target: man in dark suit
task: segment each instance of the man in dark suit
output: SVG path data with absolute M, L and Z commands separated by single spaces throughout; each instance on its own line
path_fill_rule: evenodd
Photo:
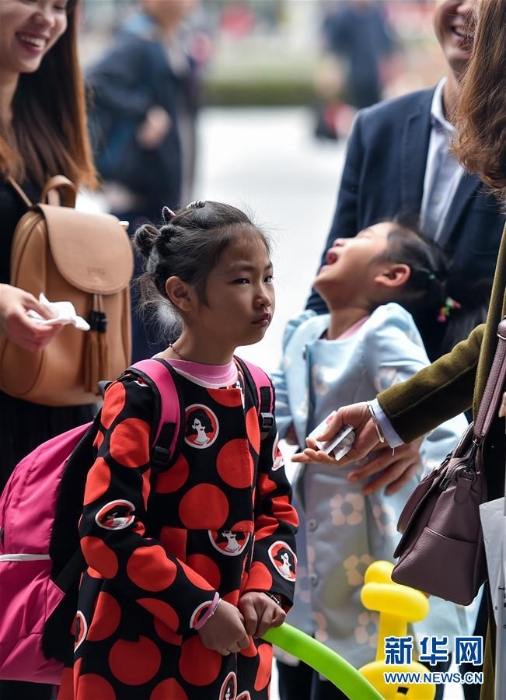
M 349 140 L 335 214 L 322 257 L 336 238 L 351 237 L 364 228 L 379 221 L 399 215 L 419 224 L 421 230 L 434 238 L 448 253 L 451 262 L 447 294 L 460 304 L 460 310 L 451 313 L 448 323 L 441 323 L 434 319 L 420 328 L 430 359 L 435 359 L 464 337 L 479 322 L 486 311 L 504 220 L 498 203 L 474 175 L 467 175 L 449 150 L 454 133 L 450 119 L 459 94 L 459 84 L 470 56 L 472 41 L 467 34 L 476 0 L 435 0 L 434 29 L 447 63 L 446 75 L 435 88 L 418 91 L 378 104 L 358 112 Z M 313 289 L 306 306 L 322 314 L 327 311 L 325 303 Z

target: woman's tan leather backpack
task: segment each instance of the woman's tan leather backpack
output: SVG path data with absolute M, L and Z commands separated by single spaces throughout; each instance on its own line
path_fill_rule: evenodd
M 116 217 L 107 214 L 83 212 L 75 209 L 76 189 L 73 183 L 61 175 L 50 179 L 43 190 L 40 203 L 33 205 L 16 181 L 8 180 L 29 208 L 18 222 L 12 242 L 10 284 L 32 293 L 37 299 L 42 291 L 50 301 L 71 301 L 79 315 L 88 321 L 92 329 L 84 332 L 69 324 L 42 349 L 34 352 L 25 350 L 0 333 L 0 389 L 11 396 L 48 406 L 67 406 L 93 403 L 99 400 L 98 381 L 115 379 L 130 364 L 131 344 L 130 305 L 130 282 L 133 272 L 133 254 L 131 244 L 124 227 Z

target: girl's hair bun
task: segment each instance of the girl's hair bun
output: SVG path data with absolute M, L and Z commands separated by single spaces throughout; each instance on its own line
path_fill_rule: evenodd
M 151 224 L 143 224 L 136 232 L 134 238 L 134 244 L 143 256 L 148 259 L 155 244 L 156 239 L 159 235 L 159 232 L 157 228 Z

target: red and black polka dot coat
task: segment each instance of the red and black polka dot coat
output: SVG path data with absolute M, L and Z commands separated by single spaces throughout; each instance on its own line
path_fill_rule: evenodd
M 241 654 L 227 656 L 205 649 L 192 625 L 207 608 L 216 593 L 234 605 L 245 591 L 260 590 L 279 593 L 292 601 L 295 573 L 294 539 L 297 522 L 282 458 L 277 445 L 276 427 L 261 442 L 257 410 L 251 396 L 240 388 L 212 389 L 180 375 L 186 418 L 184 442 L 176 462 L 167 470 L 155 476 L 150 474 L 149 455 L 155 405 L 152 390 L 131 375 L 113 384 L 106 392 L 96 460 L 89 473 L 80 528 L 82 548 L 88 564 L 80 589 L 74 667 L 65 670 L 58 700 L 263 700 L 268 699 L 272 658 L 271 645 L 255 638 Z

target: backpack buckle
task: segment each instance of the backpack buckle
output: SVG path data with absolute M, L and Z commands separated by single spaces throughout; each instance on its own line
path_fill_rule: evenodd
M 260 427 L 261 435 L 267 435 L 271 431 L 274 426 L 275 422 L 274 421 L 274 417 L 273 413 L 269 412 L 261 412 L 259 418 Z

